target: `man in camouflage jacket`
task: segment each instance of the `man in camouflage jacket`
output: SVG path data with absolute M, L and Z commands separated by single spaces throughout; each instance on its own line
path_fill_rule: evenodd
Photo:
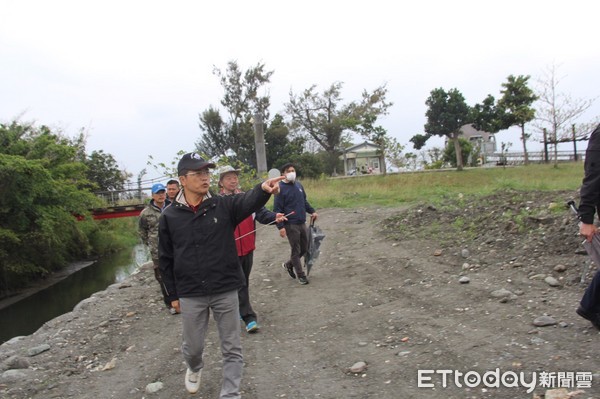
M 172 307 L 165 288 L 159 269 L 158 236 L 159 219 L 163 210 L 171 203 L 166 198 L 166 188 L 162 183 L 157 183 L 152 186 L 152 198 L 144 210 L 140 213 L 139 224 L 139 235 L 143 243 L 149 247 L 153 265 L 155 277 L 161 288 L 164 303 L 169 310 L 171 314 L 177 314 L 176 310 Z

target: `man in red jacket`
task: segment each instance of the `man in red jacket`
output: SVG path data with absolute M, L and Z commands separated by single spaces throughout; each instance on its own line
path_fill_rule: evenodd
M 234 236 L 236 241 L 237 252 L 245 278 L 245 286 L 239 289 L 238 294 L 240 315 L 246 327 L 247 333 L 254 333 L 258 331 L 257 316 L 252 307 L 250 302 L 249 291 L 249 279 L 253 263 L 253 253 L 256 247 L 255 242 L 256 236 L 255 231 L 256 227 L 255 220 L 263 224 L 270 224 L 276 222 L 282 222 L 286 219 L 283 214 L 277 214 L 268 210 L 264 207 L 243 221 L 235 228 Z M 240 170 L 232 168 L 234 167 L 227 165 L 219 168 L 219 186 L 221 195 L 235 195 L 243 192 L 239 189 L 239 174 Z

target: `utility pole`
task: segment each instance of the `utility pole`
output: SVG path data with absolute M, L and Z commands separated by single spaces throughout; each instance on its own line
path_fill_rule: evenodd
M 138 189 L 138 199 L 141 200 L 142 200 L 142 184 L 141 184 L 143 176 L 146 174 L 146 169 L 144 168 L 138 175 L 137 181 Z
M 265 145 L 264 132 L 264 128 L 262 114 L 258 111 L 254 116 L 255 144 L 256 152 L 257 172 L 260 177 L 262 174 L 267 172 L 266 152 Z

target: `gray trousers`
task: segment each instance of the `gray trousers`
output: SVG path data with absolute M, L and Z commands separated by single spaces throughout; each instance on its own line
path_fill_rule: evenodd
M 212 309 L 214 319 L 216 323 L 220 339 L 223 359 L 223 382 L 219 398 L 240 398 L 240 386 L 242 377 L 243 361 L 240 334 L 238 291 L 234 290 L 228 292 L 209 296 L 180 298 L 180 302 L 183 330 L 182 354 L 188 366 L 195 373 L 204 367 L 203 356 L 204 344 L 209 322 L 210 310 Z

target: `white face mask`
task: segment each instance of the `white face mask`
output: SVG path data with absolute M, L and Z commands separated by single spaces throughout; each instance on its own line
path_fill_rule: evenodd
M 294 182 L 296 178 L 296 173 L 294 172 L 287 172 L 285 176 L 287 181 L 290 182 Z

